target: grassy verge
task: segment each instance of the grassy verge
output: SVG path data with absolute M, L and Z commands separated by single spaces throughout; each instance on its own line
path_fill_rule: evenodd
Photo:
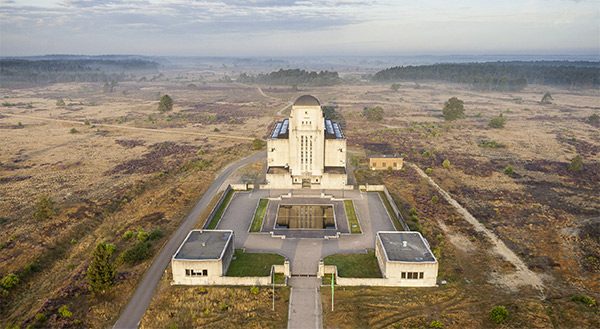
M 215 229 L 218 223 L 222 216 L 224 211 L 232 197 L 234 190 L 230 189 L 225 197 L 223 201 L 217 210 L 215 214 L 211 220 L 207 228 L 208 229 Z
M 271 266 L 276 264 L 281 265 L 284 263 L 285 259 L 283 256 L 270 253 L 246 253 L 241 249 L 235 249 L 235 260 L 232 260 L 227 273 L 227 276 L 269 276 L 270 274 Z
M 370 250 L 365 254 L 336 254 L 325 257 L 324 260 L 325 265 L 336 265 L 339 277 L 373 278 L 383 278 L 379 268 L 374 250 Z
M 361 230 L 355 211 L 354 205 L 352 200 L 344 200 L 344 203 L 348 220 L 349 227 L 352 234 L 358 234 L 362 233 Z
M 253 220 L 250 230 L 250 232 L 260 232 L 265 215 L 269 199 L 260 199 Z
M 403 231 L 404 229 L 401 224 L 395 212 L 392 208 L 388 200 L 383 191 L 379 191 L 380 196 L 389 214 L 390 215 L 395 228 L 399 231 Z
M 283 273 L 274 273 L 273 279 L 273 283 L 278 284 L 285 284 L 285 277 Z
M 334 284 L 336 283 L 335 276 L 332 274 L 324 274 L 324 276 L 322 278 L 322 284 L 325 285 L 331 285 L 331 281 L 332 279 L 334 280 Z

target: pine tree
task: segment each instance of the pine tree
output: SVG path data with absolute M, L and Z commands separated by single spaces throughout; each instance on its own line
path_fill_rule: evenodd
M 35 204 L 36 209 L 34 213 L 34 218 L 42 220 L 53 218 L 56 214 L 56 210 L 54 201 L 53 201 L 52 197 L 46 194 L 42 194 L 39 199 Z
M 108 244 L 104 242 L 100 242 L 93 251 L 93 258 L 87 270 L 87 281 L 91 284 L 91 289 L 97 292 L 103 293 L 113 286 L 116 272 L 116 266 L 114 262 L 111 262 L 110 257 L 114 250 L 114 245 Z
M 160 100 L 159 104 L 158 109 L 160 112 L 168 112 L 172 110 L 173 106 L 173 102 L 172 98 L 168 95 L 163 95 Z
M 465 110 L 463 101 L 455 97 L 452 97 L 445 102 L 444 107 L 442 111 L 445 121 L 452 121 L 463 118 L 465 117 L 464 112 Z

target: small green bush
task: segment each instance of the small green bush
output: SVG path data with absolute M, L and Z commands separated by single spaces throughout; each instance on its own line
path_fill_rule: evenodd
M 42 220 L 49 219 L 55 216 L 56 214 L 55 204 L 51 196 L 47 194 L 42 194 L 39 198 L 35 205 L 36 210 L 33 215 L 35 219 Z
M 24 271 L 27 273 L 39 272 L 40 270 L 40 266 L 36 263 L 31 263 L 24 266 Z
M 129 249 L 124 252 L 120 257 L 121 261 L 126 263 L 133 264 L 137 262 L 148 258 L 151 254 L 150 249 L 149 251 L 150 243 L 148 242 L 143 242 L 141 241 L 136 243 L 136 245 Z
M 505 307 L 503 306 L 494 306 L 490 311 L 490 320 L 495 323 L 500 324 L 504 322 L 507 318 L 509 314 Z
M 131 231 L 126 231 L 123 236 L 122 239 L 124 240 L 128 240 L 134 237 L 134 233 Z
M 5 242 L 0 242 L 0 250 L 5 248 L 7 247 L 7 243 Z
M 252 147 L 254 150 L 258 150 L 262 149 L 265 145 L 264 141 L 263 140 L 259 138 L 255 138 L 252 143 Z
M 75 128 L 71 128 L 69 132 L 72 134 L 78 133 L 79 131 Z
M 64 305 L 58 310 L 58 311 L 60 315 L 64 318 L 68 318 L 72 317 L 72 313 L 69 309 L 68 306 Z
M 431 200 L 434 202 L 437 202 L 439 199 L 440 198 L 436 195 L 434 195 Z
M 571 161 L 568 170 L 574 172 L 579 172 L 583 170 L 583 160 L 581 156 L 580 155 L 576 155 Z
M 42 313 L 37 313 L 39 314 L 36 314 L 35 318 L 37 322 L 45 322 L 47 320 L 47 316 L 46 315 Z
M 20 329 L 20 326 L 17 325 L 11 322 L 10 324 L 9 322 L 5 328 L 6 329 Z
M 493 128 L 504 128 L 506 120 L 501 113 L 498 117 L 496 117 L 492 118 L 487 125 Z
M 89 119 L 88 121 L 87 118 L 84 122 L 85 125 L 90 125 Z
M 514 168 L 511 166 L 507 166 L 504 171 L 505 174 L 510 175 L 514 173 Z
M 429 174 L 430 172 L 431 174 L 432 170 L 431 168 L 427 168 L 425 171 L 425 173 Z
M 1 286 L 6 289 L 10 289 L 16 287 L 19 283 L 20 281 L 19 276 L 13 273 L 11 273 L 6 276 L 0 281 Z
M 159 239 L 163 237 L 163 232 L 159 229 L 155 229 L 148 235 L 148 239 L 150 240 L 154 240 Z
M 600 121 L 600 116 L 597 114 L 595 113 L 593 114 L 588 117 L 588 119 L 591 123 L 592 122 L 596 123 Z
M 448 168 L 450 165 L 450 161 L 446 159 L 446 160 L 443 161 L 443 166 L 444 168 Z
M 255 295 L 258 294 L 259 290 L 259 289 L 257 286 L 253 286 L 250 290 L 251 293 Z
M 588 296 L 579 295 L 575 295 L 571 297 L 571 301 L 579 302 L 587 305 L 592 307 L 596 305 L 596 301 L 592 298 Z
M 422 155 L 423 157 L 427 158 L 431 157 L 431 152 L 429 150 L 425 151 Z
M 149 234 L 146 232 L 138 232 L 137 239 L 137 240 L 142 242 L 148 240 Z
M 430 323 L 430 328 L 442 328 L 443 326 L 442 322 L 435 320 Z

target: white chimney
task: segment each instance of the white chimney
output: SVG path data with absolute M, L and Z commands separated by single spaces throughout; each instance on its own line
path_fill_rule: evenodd
M 407 241 L 402 241 L 402 244 L 403 248 L 407 248 L 408 246 L 408 245 Z

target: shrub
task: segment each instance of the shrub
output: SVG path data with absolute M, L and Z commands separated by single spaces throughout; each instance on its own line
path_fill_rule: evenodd
M 63 99 L 61 98 L 57 100 L 56 105 L 57 106 L 62 107 L 66 106 L 66 105 Z
M 425 171 L 425 173 L 429 174 L 430 172 L 431 174 L 432 170 L 431 168 L 427 168 Z
M 384 109 L 379 106 L 375 106 L 377 107 L 364 107 L 363 112 L 363 116 L 369 121 L 382 121 L 384 116 Z
M 17 125 L 18 127 L 22 127 L 23 126 L 22 122 L 18 122 Z
M 435 320 L 431 322 L 430 325 L 431 328 L 442 328 L 443 326 L 442 322 Z
M 415 208 L 411 208 L 409 211 L 410 216 L 411 215 L 415 215 L 417 214 L 417 210 Z
M 20 281 L 19 276 L 13 273 L 11 273 L 6 276 L 0 281 L 1 286 L 6 289 L 10 289 L 16 287 L 19 283 Z
M 574 172 L 579 172 L 583 170 L 583 161 L 581 156 L 580 155 L 576 155 L 571 161 L 568 170 Z
M 425 151 L 422 155 L 423 157 L 428 158 L 432 156 L 431 152 L 429 150 Z
M 495 323 L 500 324 L 504 322 L 508 316 L 509 314 L 505 307 L 503 306 L 494 306 L 490 311 L 490 320 Z
M 142 242 L 148 240 L 149 234 L 146 232 L 138 232 L 137 239 L 138 241 Z
M 72 313 L 69 309 L 68 306 L 64 305 L 61 307 L 60 307 L 58 311 L 60 315 L 64 318 L 68 318 L 72 317 Z
M 26 265 L 25 264 L 24 269 L 25 273 L 29 273 L 38 272 L 40 271 L 40 266 L 36 263 L 31 263 Z
M 148 242 L 143 242 L 141 241 L 136 243 L 136 245 L 129 249 L 124 252 L 120 257 L 121 261 L 126 263 L 133 264 L 144 259 L 148 258 L 151 254 L 150 249 L 149 251 L 150 243 Z
M 440 198 L 436 195 L 434 195 L 431 200 L 434 202 L 437 202 L 439 199 Z
M 511 166 L 507 166 L 504 171 L 505 174 L 510 175 L 514 173 L 514 168 Z
M 257 295 L 259 291 L 259 288 L 257 286 L 253 286 L 252 288 L 251 286 L 250 292 L 255 295 Z
M 255 138 L 252 143 L 252 148 L 255 150 L 259 150 L 263 148 L 265 144 L 263 140 L 259 138 Z
M 587 305 L 592 307 L 596 305 L 596 301 L 592 298 L 588 296 L 579 295 L 575 295 L 571 297 L 571 301 L 579 302 Z
M 69 132 L 72 134 L 78 133 L 79 131 L 75 128 L 71 128 Z
M 541 103 L 547 104 L 551 104 L 553 99 L 550 93 L 548 92 L 546 92 L 543 96 L 541 100 Z
M 478 145 L 479 147 L 496 148 L 502 148 L 506 147 L 506 145 L 499 143 L 493 140 L 491 141 L 481 141 Z
M 20 326 L 17 325 L 11 322 L 10 324 L 9 322 L 5 328 L 6 329 L 20 329 Z
M 163 232 L 159 229 L 155 229 L 148 235 L 148 239 L 150 240 L 154 240 L 159 239 L 163 237 Z
M 592 122 L 596 123 L 600 121 L 600 116 L 597 114 L 595 113 L 591 115 L 588 118 L 588 119 L 591 123 Z
M 498 117 L 496 117 L 492 118 L 488 124 L 488 126 L 492 127 L 493 128 L 504 128 L 506 120 L 501 113 Z
M 90 125 L 89 119 L 88 121 L 87 118 L 84 122 L 84 125 Z
M 443 166 L 444 168 L 448 168 L 450 165 L 450 161 L 446 159 L 446 160 L 443 161 Z
M 35 205 L 36 209 L 34 213 L 34 218 L 41 220 L 50 219 L 56 215 L 56 211 L 54 202 L 51 196 L 46 194 L 42 194 L 39 198 Z
M 213 132 L 219 132 L 221 131 L 217 128 L 215 128 L 214 127 Z
M 37 322 L 45 322 L 47 320 L 47 316 L 46 315 L 42 313 L 37 313 L 39 314 L 36 314 L 35 318 Z
M 134 237 L 134 233 L 131 231 L 126 231 L 124 234 L 122 239 L 124 240 L 128 240 Z

